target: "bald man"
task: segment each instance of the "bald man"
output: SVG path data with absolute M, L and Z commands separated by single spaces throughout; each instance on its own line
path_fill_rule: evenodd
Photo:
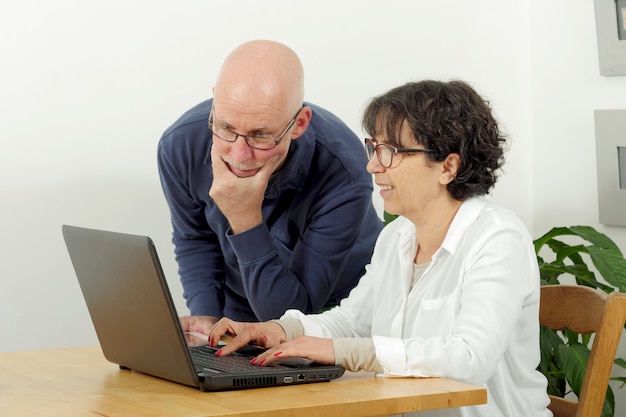
M 343 122 L 323 108 L 304 101 L 304 72 L 299 58 L 290 48 L 277 42 L 258 40 L 239 45 L 225 60 L 213 88 L 213 98 L 194 106 L 164 132 L 158 147 L 158 160 L 161 183 L 171 214 L 176 258 L 187 304 L 192 316 L 209 316 L 213 322 L 224 316 L 240 321 L 262 321 L 280 317 L 289 308 L 313 314 L 338 304 L 358 282 L 370 257 L 382 224 L 372 205 L 372 179 L 365 169 L 367 158 L 361 142 Z

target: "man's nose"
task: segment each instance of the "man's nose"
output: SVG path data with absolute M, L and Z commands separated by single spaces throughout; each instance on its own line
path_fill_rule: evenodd
M 232 155 L 237 159 L 235 160 L 241 161 L 249 159 L 252 152 L 252 148 L 248 145 L 246 139 L 244 135 L 236 134 L 235 142 L 231 142 L 231 151 Z

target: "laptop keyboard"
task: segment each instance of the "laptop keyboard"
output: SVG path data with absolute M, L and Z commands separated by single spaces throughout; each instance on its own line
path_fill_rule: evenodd
M 206 368 L 226 372 L 233 373 L 249 371 L 261 372 L 265 369 L 285 369 L 289 367 L 276 364 L 272 364 L 266 367 L 250 364 L 251 356 L 234 353 L 230 355 L 221 357 L 216 356 L 215 352 L 220 348 L 216 348 L 206 345 L 197 347 L 190 348 L 191 356 L 197 371 L 201 371 Z

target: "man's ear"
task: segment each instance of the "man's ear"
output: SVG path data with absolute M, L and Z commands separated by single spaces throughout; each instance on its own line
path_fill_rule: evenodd
M 456 153 L 450 153 L 443 162 L 441 170 L 440 181 L 442 184 L 446 185 L 453 181 L 456 177 L 460 166 L 460 155 Z
M 312 115 L 312 109 L 308 106 L 304 106 L 299 112 L 295 122 L 294 127 L 291 134 L 291 140 L 295 140 L 304 133 L 307 129 L 310 123 Z

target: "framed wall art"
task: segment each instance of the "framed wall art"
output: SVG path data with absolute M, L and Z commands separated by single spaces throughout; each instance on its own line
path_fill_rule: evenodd
M 626 75 L 626 0 L 594 0 L 597 38 L 600 74 L 604 76 L 619 76 Z

